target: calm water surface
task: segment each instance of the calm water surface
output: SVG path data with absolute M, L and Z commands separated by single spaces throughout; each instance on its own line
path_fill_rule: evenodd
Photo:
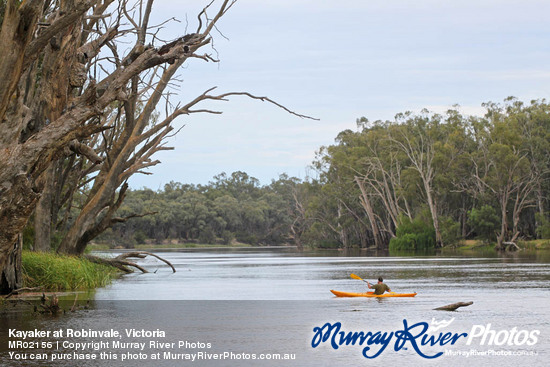
M 122 330 L 129 327 L 165 330 L 168 336 L 176 340 L 210 341 L 215 351 L 296 353 L 296 360 L 272 362 L 226 361 L 221 362 L 199 361 L 190 365 L 238 366 L 242 365 L 327 366 L 401 365 L 496 366 L 544 366 L 550 358 L 550 259 L 547 253 L 522 253 L 509 256 L 483 255 L 410 256 L 398 257 L 355 256 L 338 252 L 299 253 L 290 249 L 196 250 L 165 250 L 156 252 L 171 262 L 177 269 L 176 273 L 153 258 L 139 262 L 152 273 L 127 275 L 96 292 L 91 310 L 56 318 L 13 316 L 2 318 L 2 329 L 39 327 L 43 329 L 112 327 Z M 314 349 L 311 345 L 314 327 L 341 321 L 344 331 L 402 331 L 404 318 L 409 324 L 453 319 L 452 323 L 445 331 L 470 333 L 473 326 L 490 324 L 491 330 L 539 330 L 538 343 L 533 346 L 496 346 L 480 345 L 479 340 L 469 346 L 463 341 L 453 346 L 425 348 L 425 352 L 431 355 L 444 350 L 476 351 L 533 352 L 537 356 L 445 356 L 432 360 L 422 358 L 411 348 L 394 351 L 392 343 L 377 359 L 369 360 L 362 357 L 362 346 L 343 346 L 335 350 L 325 343 Z M 364 292 L 367 285 L 349 277 L 352 272 L 373 282 L 381 275 L 394 292 L 418 292 L 416 298 L 336 298 L 328 290 Z M 473 305 L 452 313 L 437 311 L 433 308 L 460 301 L 474 301 Z M 110 360 L 109 366 L 148 365 L 187 365 L 173 361 L 123 363 Z M 55 365 L 98 365 L 97 362 L 82 363 L 60 362 Z M 6 359 L 4 350 L 0 364 L 22 365 Z M 115 256 L 114 252 L 100 254 Z

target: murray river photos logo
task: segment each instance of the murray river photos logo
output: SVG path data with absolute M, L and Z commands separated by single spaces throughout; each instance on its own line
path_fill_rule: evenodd
M 466 346 L 476 342 L 480 345 L 497 346 L 519 346 L 523 345 L 532 346 L 538 342 L 539 330 L 519 330 L 515 327 L 509 330 L 495 330 L 490 323 L 485 325 L 474 325 L 469 332 L 442 332 L 438 330 L 448 326 L 453 322 L 454 318 L 450 320 L 437 321 L 433 319 L 431 325 L 426 322 L 411 324 L 404 318 L 403 323 L 403 329 L 392 331 L 343 331 L 341 322 L 325 323 L 322 327 L 317 326 L 313 328 L 314 335 L 311 342 L 311 347 L 316 348 L 322 343 L 326 343 L 336 350 L 343 346 L 362 346 L 362 354 L 365 358 L 372 359 L 381 355 L 388 346 L 392 345 L 395 352 L 411 348 L 421 357 L 431 359 L 439 357 L 444 354 L 443 350 L 435 352 L 427 350 L 432 347 L 441 347 L 455 344 L 460 341 L 465 341 Z

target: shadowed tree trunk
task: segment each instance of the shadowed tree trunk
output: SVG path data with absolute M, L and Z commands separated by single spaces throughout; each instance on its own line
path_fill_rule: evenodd
M 54 168 L 52 165 L 43 175 L 45 181 L 44 184 L 44 188 L 35 210 L 34 221 L 35 236 L 34 241 L 34 250 L 37 251 L 46 252 L 50 250 L 50 246 L 52 223 L 52 205 L 54 186 Z
M 0 283 L 0 294 L 6 294 L 22 286 L 21 259 L 22 249 L 23 243 L 21 234 L 16 241 L 13 248 L 8 252 L 7 259 L 4 267 L 1 274 Z

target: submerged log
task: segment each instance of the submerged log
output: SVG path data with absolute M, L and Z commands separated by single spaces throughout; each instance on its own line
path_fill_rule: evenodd
M 465 307 L 473 304 L 473 302 L 471 301 L 469 302 L 459 302 L 451 304 L 436 308 L 433 310 L 455 311 L 457 308 L 461 307 Z

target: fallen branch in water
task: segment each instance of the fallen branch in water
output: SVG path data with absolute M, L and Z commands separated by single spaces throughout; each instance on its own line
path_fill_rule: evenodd
M 433 310 L 455 311 L 457 308 L 461 307 L 465 307 L 473 304 L 473 302 L 469 301 L 471 302 L 459 302 L 451 304 L 436 308 Z
M 128 267 L 135 267 L 143 273 L 149 273 L 146 269 L 135 263 L 127 260 L 129 258 L 138 258 L 142 259 L 149 255 L 154 257 L 162 261 L 171 267 L 174 273 L 176 272 L 175 267 L 168 261 L 155 254 L 144 251 L 134 251 L 130 252 L 123 253 L 114 258 L 104 258 L 91 255 L 84 255 L 85 258 L 92 262 L 96 263 L 115 267 L 127 273 L 134 272 Z

